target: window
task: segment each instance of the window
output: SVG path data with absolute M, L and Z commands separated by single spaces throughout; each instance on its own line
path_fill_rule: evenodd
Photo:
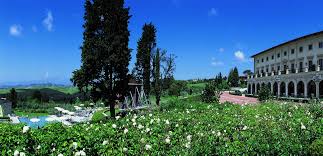
M 309 45 L 308 46 L 308 50 L 312 50 L 313 49 L 313 45 L 311 44 Z
M 323 42 L 319 42 L 319 48 L 323 48 Z
M 274 60 L 274 55 L 272 55 L 272 60 Z
M 269 69 L 267 67 L 266 70 L 267 74 L 269 71 Z
M 280 71 L 280 66 L 277 66 L 277 71 Z
M 287 56 L 287 51 L 284 51 L 284 56 Z
M 279 54 L 278 52 L 277 57 L 280 58 L 280 53 Z
M 300 53 L 303 52 L 303 47 L 299 47 L 299 51 Z
M 257 60 L 257 63 L 259 63 L 259 60 Z
M 262 62 L 264 62 L 264 59 L 262 57 Z
M 294 54 L 295 50 L 296 49 L 291 49 L 291 54 Z
M 270 59 L 267 57 L 266 60 L 267 61 Z

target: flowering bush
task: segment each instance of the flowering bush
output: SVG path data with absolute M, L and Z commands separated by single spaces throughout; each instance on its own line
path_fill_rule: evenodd
M 178 105 L 183 106 L 152 112 L 148 111 L 137 113 L 129 113 L 126 117 L 104 123 L 92 123 L 80 124 L 69 127 L 63 126 L 60 124 L 53 124 L 41 129 L 30 129 L 21 125 L 16 125 L 0 124 L 0 150 L 2 155 L 13 155 L 21 152 L 27 155 L 121 155 L 254 155 L 258 154 L 263 155 L 307 155 L 312 154 L 310 148 L 320 149 L 321 143 L 317 143 L 313 146 L 313 141 L 323 137 L 323 132 L 322 118 L 316 118 L 308 106 L 270 103 L 263 105 L 258 105 L 242 106 L 229 104 L 217 105 L 210 105 L 189 99 L 177 100 Z M 318 109 L 317 112 L 322 112 L 322 109 Z

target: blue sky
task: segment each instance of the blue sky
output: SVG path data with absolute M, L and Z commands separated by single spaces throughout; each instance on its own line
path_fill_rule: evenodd
M 253 64 L 249 56 L 283 42 L 304 35 L 318 31 L 323 30 L 323 12 L 321 8 L 323 1 L 317 0 L 272 0 L 268 1 L 250 0 L 246 1 L 236 0 L 205 0 L 201 1 L 193 0 L 126 0 L 126 5 L 130 7 L 132 16 L 129 27 L 131 34 L 129 46 L 133 49 L 130 70 L 135 62 L 136 42 L 140 38 L 142 25 L 146 22 L 153 22 L 158 28 L 157 38 L 159 47 L 177 55 L 177 67 L 175 75 L 176 79 L 206 78 L 213 77 L 219 72 L 227 74 L 231 67 L 237 66 L 240 72 L 246 69 L 253 69 Z M 68 83 L 72 71 L 80 67 L 80 47 L 82 42 L 83 6 L 84 0 L 0 0 L 0 83 L 8 82 L 45 81 L 56 83 Z

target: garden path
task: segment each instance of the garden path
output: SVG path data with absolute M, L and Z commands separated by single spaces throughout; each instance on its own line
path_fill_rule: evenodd
M 241 96 L 238 96 L 229 94 L 229 92 L 223 92 L 223 93 L 220 97 L 220 103 L 229 102 L 236 104 L 244 105 L 247 104 L 254 104 L 258 103 L 258 99 L 257 98 L 247 97 L 243 96 L 245 95 Z

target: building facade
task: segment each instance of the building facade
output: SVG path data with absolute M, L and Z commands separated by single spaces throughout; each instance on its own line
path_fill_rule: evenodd
M 247 81 L 248 93 L 251 94 L 257 95 L 261 87 L 267 85 L 270 89 L 273 95 L 279 97 L 315 98 L 323 97 L 323 31 L 304 36 L 281 44 L 261 52 L 252 56 L 254 60 L 254 75 L 249 75 Z

